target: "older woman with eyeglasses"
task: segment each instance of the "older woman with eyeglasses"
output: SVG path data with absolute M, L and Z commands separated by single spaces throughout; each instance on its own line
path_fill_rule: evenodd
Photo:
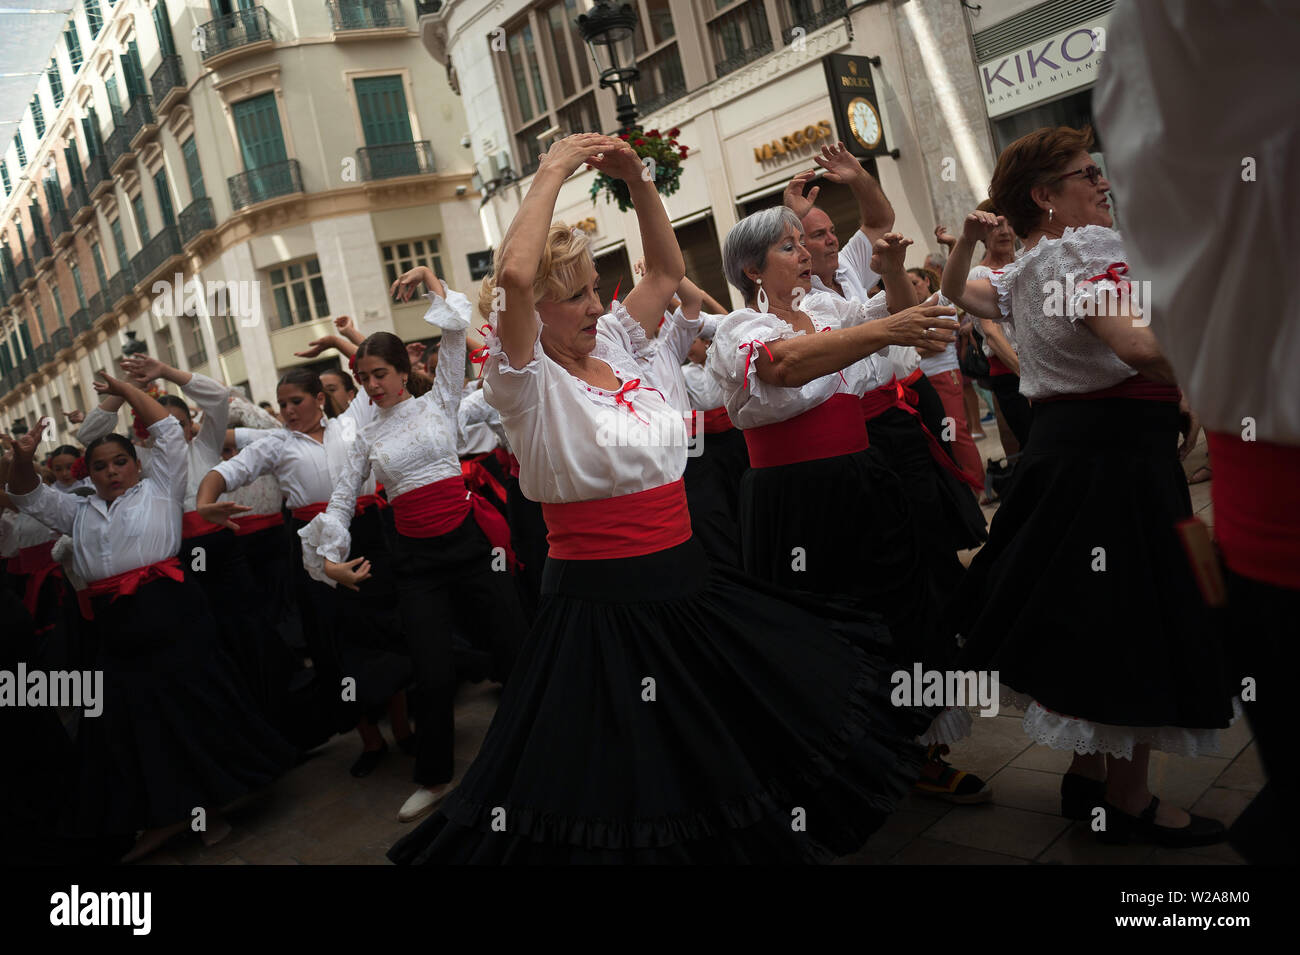
M 1017 481 L 992 522 L 989 541 L 975 559 L 951 607 L 951 626 L 964 642 L 964 666 L 998 671 L 1017 704 L 1026 707 L 1025 730 L 1035 741 L 1076 753 L 1062 784 L 1062 813 L 1073 819 L 1089 819 L 1100 805 L 1107 811 L 1103 842 L 1138 840 L 1174 847 L 1210 844 L 1225 838 L 1223 824 L 1161 803 L 1147 788 L 1150 749 L 1191 756 L 1217 750 L 1217 730 L 1230 724 L 1234 712 L 1224 656 L 1174 527 L 1192 513 L 1178 455 L 1178 434 L 1190 428 L 1174 378 L 1150 328 L 1150 302 L 1132 288 L 1123 241 L 1112 227 L 1108 182 L 1090 156 L 1091 130 L 1044 128 L 1015 141 L 1001 154 L 989 195 L 1024 244 L 1022 255 L 986 279 L 967 279 L 973 244 L 1002 218 L 986 212 L 971 212 L 944 274 L 943 293 L 970 313 L 1014 325 L 1023 392 L 1035 405 L 1033 436 L 1017 469 Z

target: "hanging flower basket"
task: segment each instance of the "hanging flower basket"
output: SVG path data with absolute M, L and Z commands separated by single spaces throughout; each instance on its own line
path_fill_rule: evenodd
M 682 162 L 687 157 L 687 148 L 680 145 L 676 137 L 680 132 L 680 128 L 673 128 L 665 134 L 656 129 L 645 131 L 635 128 L 619 133 L 619 138 L 627 142 L 638 156 L 644 161 L 647 157 L 653 161 L 652 165 L 647 164 L 646 168 L 651 171 L 657 191 L 664 196 L 672 195 L 679 188 Z M 603 191 L 607 202 L 614 201 L 620 210 L 625 212 L 631 210 L 633 206 L 626 182 L 598 172 L 590 190 L 590 195 L 594 205 Z

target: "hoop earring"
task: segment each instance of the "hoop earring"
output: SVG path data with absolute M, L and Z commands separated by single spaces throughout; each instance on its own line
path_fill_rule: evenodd
M 765 314 L 769 312 L 770 303 L 766 292 L 762 287 L 762 281 L 760 277 L 757 281 L 758 285 L 757 301 L 758 307 L 760 312 Z

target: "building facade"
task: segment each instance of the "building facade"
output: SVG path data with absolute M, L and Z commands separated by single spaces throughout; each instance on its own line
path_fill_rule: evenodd
M 461 145 L 467 129 L 464 102 L 450 90 L 447 73 L 420 48 L 417 20 L 422 4 L 392 0 L 272 0 L 259 6 L 242 0 L 78 0 L 18 132 L 3 154 L 0 247 L 0 429 L 48 415 L 56 421 L 51 444 L 72 434 L 62 412 L 94 404 L 93 372 L 115 366 L 128 330 L 167 363 L 243 386 L 255 400 L 272 400 L 282 371 L 305 362 L 293 354 L 332 328 L 332 317 L 349 313 L 363 333 L 390 329 L 407 340 L 429 338 L 421 304 L 394 304 L 386 292 L 394 276 L 415 264 L 427 264 L 458 286 L 471 282 L 467 254 L 483 244 L 470 150 Z

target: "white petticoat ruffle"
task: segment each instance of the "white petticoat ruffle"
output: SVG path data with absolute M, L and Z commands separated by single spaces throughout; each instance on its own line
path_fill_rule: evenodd
M 1000 696 L 1001 705 L 1026 710 L 1022 726 L 1028 736 L 1036 743 L 1055 749 L 1071 750 L 1081 755 L 1101 754 L 1132 760 L 1135 745 L 1148 745 L 1153 749 L 1177 755 L 1192 757 L 1217 753 L 1220 749 L 1218 729 L 1171 727 L 1132 727 L 1098 723 L 1057 713 L 1044 707 L 1027 694 L 1021 694 L 1003 685 Z M 1234 721 L 1243 713 L 1239 699 L 1233 697 Z
M 965 707 L 949 707 L 936 716 L 924 734 L 916 739 L 920 745 L 927 746 L 944 744 L 951 745 L 972 735 L 973 718 Z
M 326 512 L 318 515 L 298 532 L 302 542 L 304 568 L 312 578 L 335 588 L 337 582 L 325 574 L 325 559 L 338 564 L 345 561 L 350 548 L 350 532 Z

